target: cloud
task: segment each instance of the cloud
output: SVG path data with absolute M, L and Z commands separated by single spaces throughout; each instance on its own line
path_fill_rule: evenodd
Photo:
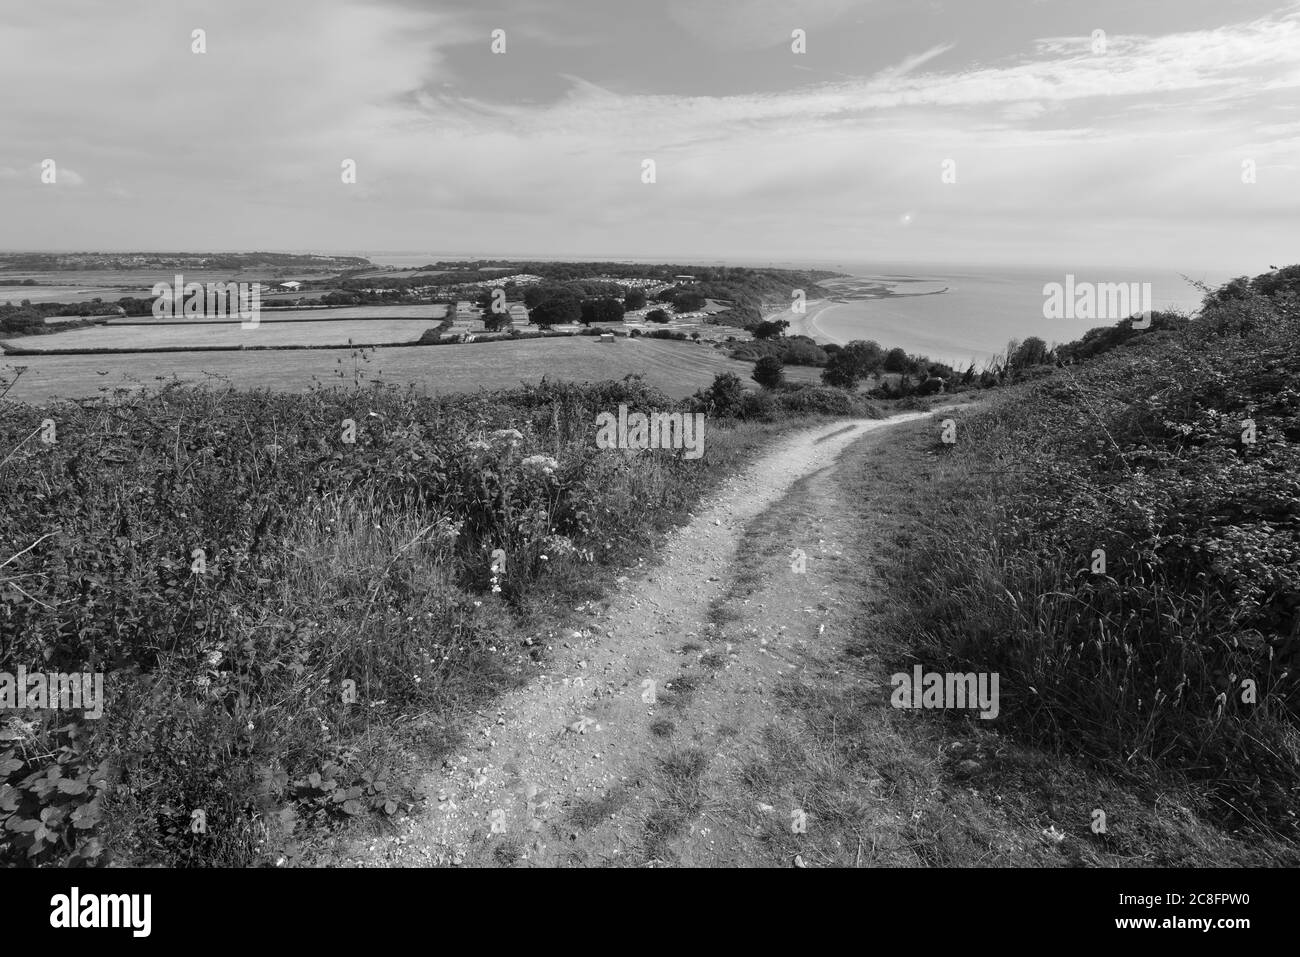
M 872 8 L 875 0 L 670 0 L 667 7 L 668 16 L 701 45 L 723 50 L 754 50 L 789 44 L 793 29 L 802 29 L 810 34 L 852 11 Z
M 0 172 L 9 203 L 16 171 L 45 155 L 65 160 L 113 188 L 83 189 L 66 209 L 21 206 L 0 225 L 0 243 L 59 243 L 97 229 L 114 244 L 203 246 L 375 248 L 428 247 L 619 254 L 710 250 L 731 255 L 887 249 L 894 253 L 946 249 L 957 232 L 1010 253 L 1105 234 L 1120 221 L 1142 221 L 1123 240 L 1148 247 L 1168 222 L 1194 219 L 1186 243 L 1258 208 L 1297 212 L 1300 190 L 1280 188 L 1297 160 L 1297 130 L 1284 111 L 1300 85 L 1300 15 L 1290 12 L 1240 23 L 1155 36 L 1111 35 L 1104 57 L 1091 53 L 1091 36 L 1050 36 L 975 62 L 958 57 L 979 43 L 919 41 L 870 75 L 829 81 L 781 69 L 790 85 L 745 93 L 651 93 L 576 65 L 558 99 L 494 98 L 465 71 L 529 68 L 530 38 L 567 31 L 571 16 L 551 25 L 511 19 L 512 4 L 496 4 L 478 19 L 467 10 L 341 0 L 231 0 L 216 8 L 126 0 L 110 9 L 82 0 L 58 0 L 58 28 L 34 7 L 9 6 L 0 18 L 0 85 L 15 88 L 57 52 L 60 70 L 43 72 L 40 93 L 8 109 Z M 884 4 L 852 0 L 669 0 L 661 12 L 712 52 L 675 48 L 665 53 L 664 70 L 693 57 L 724 73 L 732 53 L 787 44 L 791 28 L 831 30 L 843 17 L 879 15 Z M 1247 146 L 1265 171 L 1254 194 L 1241 191 L 1239 159 Z M 513 60 L 488 56 L 485 23 L 508 29 Z M 164 224 L 123 210 L 123 193 L 141 209 L 172 209 Z M 208 30 L 208 55 L 190 54 L 188 37 L 196 25 Z M 343 157 L 358 161 L 359 183 L 346 187 L 338 175 Z M 656 159 L 660 180 L 652 186 L 639 181 L 643 158 Z M 939 164 L 948 157 L 959 164 L 957 184 L 942 184 Z M 903 210 L 912 212 L 905 247 L 895 247 Z M 691 87 L 712 90 L 705 72 Z

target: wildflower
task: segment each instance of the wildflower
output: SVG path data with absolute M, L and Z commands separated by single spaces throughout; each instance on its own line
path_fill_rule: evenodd
M 558 462 L 552 457 L 540 455 L 533 455 L 522 460 L 521 467 L 525 472 L 540 473 L 548 476 L 553 474 L 558 467 Z
M 547 553 L 555 554 L 559 557 L 571 555 L 576 552 L 576 548 L 573 543 L 568 537 L 560 535 L 552 535 L 545 538 L 543 545 Z

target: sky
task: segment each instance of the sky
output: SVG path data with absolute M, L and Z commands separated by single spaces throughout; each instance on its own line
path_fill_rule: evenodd
M 1300 0 L 362 0 L 45 0 L 0 6 L 0 245 L 2 249 L 438 251 L 451 255 L 771 262 L 824 261 L 1146 266 L 1251 273 L 1300 260 Z M 42 182 L 43 161 L 54 160 L 54 182 Z M 355 182 L 344 182 L 344 161 L 355 162 Z

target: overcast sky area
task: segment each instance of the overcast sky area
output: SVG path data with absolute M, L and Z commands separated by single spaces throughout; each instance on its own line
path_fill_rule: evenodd
M 3 249 L 416 251 L 557 258 L 1124 265 L 1255 273 L 1300 258 L 1300 3 L 1263 0 L 424 0 L 43 0 L 0 5 L 0 244 Z M 57 183 L 40 182 L 44 159 L 57 161 Z M 207 53 L 192 53 L 192 30 L 206 30 Z M 357 183 L 342 183 L 343 160 L 356 160 Z M 806 54 L 791 52 L 795 29 L 806 30 Z M 656 161 L 656 183 L 641 182 L 645 158 Z M 505 30 L 506 53 L 490 50 L 495 29 Z M 954 160 L 956 183 L 943 183 L 943 161 Z M 1242 182 L 1246 160 L 1255 163 L 1256 183 Z M 1094 52 L 1093 31 L 1105 30 L 1105 51 Z

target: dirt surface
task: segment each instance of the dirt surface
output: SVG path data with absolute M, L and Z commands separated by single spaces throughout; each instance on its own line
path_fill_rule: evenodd
M 788 437 L 703 503 L 700 513 L 668 539 L 659 565 L 621 587 L 602 607 L 585 607 L 589 622 L 552 650 L 547 673 L 501 699 L 496 710 L 485 714 L 469 743 L 423 781 L 427 805 L 394 835 L 353 842 L 334 863 L 368 866 L 507 865 L 791 865 L 791 856 L 755 836 L 771 829 L 796 838 L 814 824 L 805 809 L 747 801 L 738 782 L 775 713 L 777 685 L 794 673 L 828 666 L 838 654 L 862 594 L 840 545 L 854 521 L 839 500 L 831 468 L 850 443 L 930 413 L 913 413 L 888 419 L 839 423 Z M 765 519 L 784 498 L 783 517 L 794 507 L 809 520 L 759 546 Z M 890 863 L 913 863 L 907 854 L 880 847 L 890 821 L 882 819 L 874 853 Z M 757 568 L 751 560 L 756 547 L 765 554 Z M 797 571 L 797 548 L 804 552 L 803 571 Z

